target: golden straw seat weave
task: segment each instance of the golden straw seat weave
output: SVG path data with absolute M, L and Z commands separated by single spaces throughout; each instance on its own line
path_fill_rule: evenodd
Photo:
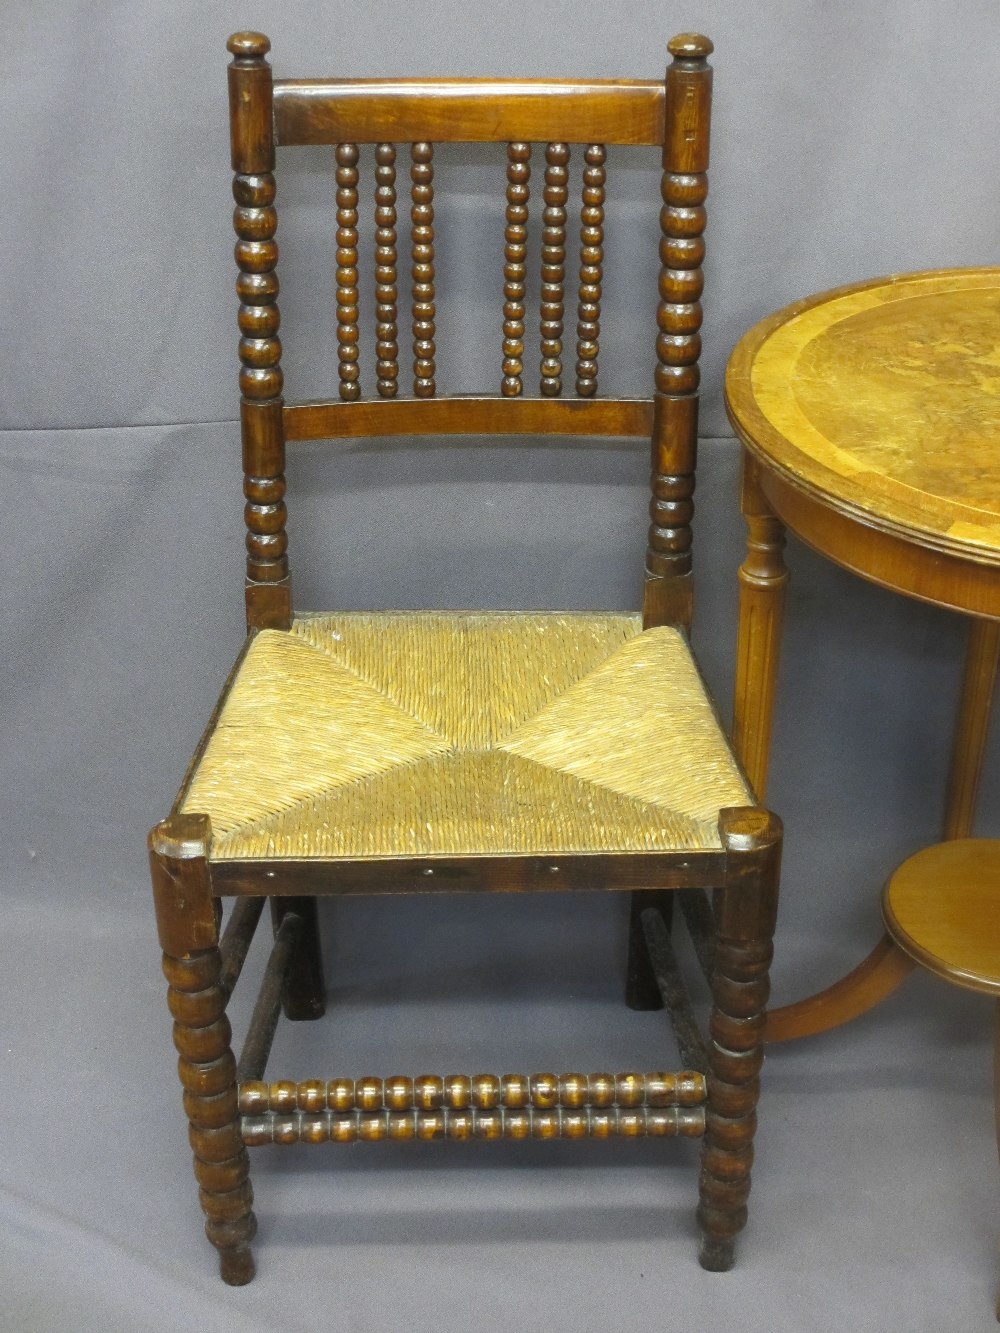
M 411 856 L 663 851 L 719 848 L 718 810 L 752 803 L 752 797 L 731 755 L 682 634 L 668 626 L 642 631 L 638 614 L 402 613 L 299 615 L 288 633 L 266 630 L 255 636 L 180 807 L 211 816 L 213 859 L 380 858 Z

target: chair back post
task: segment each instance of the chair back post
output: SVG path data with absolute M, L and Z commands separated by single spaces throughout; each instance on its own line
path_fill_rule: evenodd
M 689 630 L 692 616 L 691 531 L 697 435 L 701 307 L 709 145 L 712 71 L 706 60 L 714 48 L 708 37 L 684 33 L 672 39 L 667 48 L 673 59 L 666 72 L 666 106 L 663 160 L 657 354 L 651 460 L 651 499 L 643 609 L 645 627 L 668 624 Z
M 245 590 L 248 628 L 289 628 L 291 621 L 291 588 L 288 570 L 285 497 L 285 450 L 279 328 L 276 226 L 271 67 L 265 58 L 271 43 L 263 34 L 242 31 L 230 37 L 226 47 L 234 57 L 228 68 L 235 227 L 239 298 L 241 419 L 247 558 Z

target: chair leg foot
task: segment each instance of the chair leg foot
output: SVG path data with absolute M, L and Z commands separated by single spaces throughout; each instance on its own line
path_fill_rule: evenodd
M 664 1007 L 662 997 L 649 958 L 641 923 L 641 914 L 644 909 L 655 906 L 661 911 L 669 929 L 674 899 L 670 893 L 635 891 L 630 896 L 630 909 L 625 1001 L 628 1008 L 637 1011 L 659 1010 Z
M 705 1270 L 713 1272 L 723 1272 L 728 1271 L 733 1267 L 735 1260 L 735 1242 L 732 1238 L 728 1239 L 719 1239 L 705 1234 L 702 1240 L 699 1255 L 699 1263 Z
M 248 1284 L 254 1278 L 256 1270 L 253 1255 L 249 1246 L 219 1250 L 220 1275 L 226 1284 L 232 1286 L 240 1286 Z

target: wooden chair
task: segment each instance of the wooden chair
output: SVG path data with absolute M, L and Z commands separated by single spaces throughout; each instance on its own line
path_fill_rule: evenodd
M 994 1070 L 997 1144 L 1000 1153 L 1000 840 L 963 838 L 929 846 L 904 862 L 891 876 L 883 894 L 883 916 L 888 934 L 907 956 L 936 975 L 956 985 L 992 996 L 997 1000 Z M 1000 1321 L 1000 1299 L 996 1315 Z
M 704 1136 L 699 1214 L 704 1267 L 727 1269 L 746 1213 L 781 842 L 780 821 L 759 806 L 729 749 L 690 653 L 690 526 L 694 477 L 712 44 L 699 35 L 674 38 L 665 82 L 272 81 L 266 37 L 242 32 L 228 41 L 239 309 L 249 634 L 170 815 L 149 837 L 158 927 L 201 1202 L 227 1283 L 251 1280 L 254 1222 L 246 1147 L 272 1143 L 529 1137 Z M 652 501 L 642 614 L 293 613 L 286 549 L 285 442 L 321 438 L 465 434 L 652 437 Z M 593 889 L 633 891 L 626 1000 L 634 1008 L 670 1007 L 686 1069 L 679 1073 L 435 1075 L 263 1080 L 281 1002 L 289 1019 L 317 1019 L 325 1004 L 315 899 L 323 895 L 420 891 Z M 502 371 L 496 396 L 439 397 L 435 383 L 434 140 L 505 144 L 506 190 Z M 274 163 L 276 145 L 336 146 L 339 398 L 286 405 L 281 396 Z M 639 400 L 596 396 L 607 144 L 650 145 L 662 150 L 659 336 L 636 329 L 636 353 L 655 352 L 655 393 Z M 358 330 L 359 145 L 374 145 L 377 337 L 376 396 L 363 399 Z M 545 144 L 539 396 L 524 393 L 530 143 Z M 225 1013 L 265 899 L 270 897 L 275 943 L 238 1063 Z M 669 945 L 667 890 L 678 890 L 714 995 L 707 1042 L 692 1018 Z M 410 144 L 413 392 L 401 383 L 396 142 Z M 570 164 L 583 160 L 575 393 L 562 391 Z M 220 938 L 222 898 L 236 899 Z

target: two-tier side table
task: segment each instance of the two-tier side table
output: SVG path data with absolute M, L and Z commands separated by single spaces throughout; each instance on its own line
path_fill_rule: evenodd
M 908 273 L 829 291 L 799 302 L 763 320 L 745 335 L 732 354 L 726 377 L 727 411 L 744 450 L 742 505 L 748 528 L 748 556 L 740 572 L 740 612 L 733 740 L 760 800 L 764 799 L 785 585 L 788 577 L 782 555 L 786 527 L 822 555 L 880 586 L 969 616 L 968 649 L 946 802 L 944 838 L 966 838 L 971 830 L 1000 652 L 1000 268 Z M 894 989 L 914 965 L 886 935 L 866 959 L 834 986 L 769 1014 L 768 1039 L 778 1041 L 830 1029 L 866 1011 Z

